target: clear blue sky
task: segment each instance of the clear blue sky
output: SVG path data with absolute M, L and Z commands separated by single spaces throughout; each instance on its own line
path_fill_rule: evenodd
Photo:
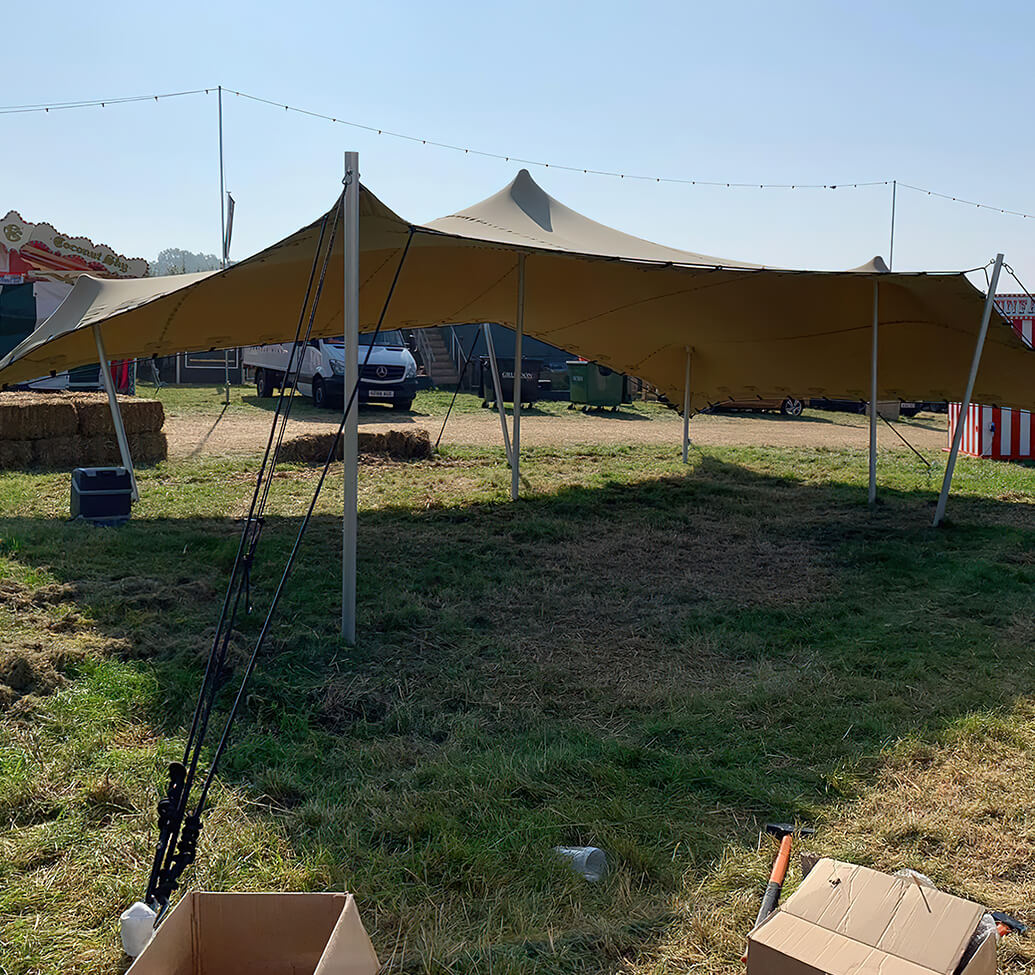
M 445 2 L 195 4 L 112 6 L 60 4 L 44 17 L 24 3 L 4 12 L 5 58 L 2 105 L 173 91 L 219 84 L 380 127 L 526 158 L 655 175 L 749 182 L 842 182 L 895 179 L 1035 214 L 1035 128 L 1030 123 L 1035 82 L 1035 4 L 1010 0 L 989 10 L 957 2 L 620 3 L 530 2 Z M 151 257 L 167 245 L 214 252 L 220 247 L 215 94 L 101 109 L 1 116 L 0 206 L 112 245 L 131 256 Z M 423 222 L 488 196 L 511 179 L 518 166 L 408 143 L 224 96 L 226 179 L 238 205 L 232 256 L 239 259 L 289 233 L 327 208 L 339 190 L 342 150 L 359 149 L 364 182 L 405 218 Z M 799 190 L 718 189 L 623 181 L 532 167 L 533 176 L 555 197 L 599 220 L 676 247 L 773 264 L 830 268 L 853 266 L 888 250 L 891 189 Z M 1035 285 L 1035 221 L 984 212 L 899 189 L 895 268 L 965 268 L 983 264 L 1000 248 L 1030 286 Z

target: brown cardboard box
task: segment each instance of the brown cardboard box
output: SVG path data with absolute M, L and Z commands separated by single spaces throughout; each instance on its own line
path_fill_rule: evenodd
M 352 895 L 341 893 L 246 893 L 236 894 L 194 892 L 186 893 L 157 930 L 152 940 L 128 970 L 127 975 L 376 975 L 380 964 L 362 924 Z
M 748 975 L 953 975 L 985 909 L 978 905 L 931 888 L 920 888 L 912 881 L 835 860 L 821 859 L 790 898 L 748 937 Z M 994 975 L 996 963 L 994 934 L 983 942 L 959 975 Z

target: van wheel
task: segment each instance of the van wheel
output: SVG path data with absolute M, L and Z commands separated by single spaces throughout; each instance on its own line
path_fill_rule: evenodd
M 312 397 L 314 406 L 320 409 L 327 408 L 328 404 L 326 390 L 324 383 L 321 377 L 317 376 L 313 378 L 312 391 Z
M 260 398 L 269 398 L 274 394 L 275 384 L 273 377 L 267 370 L 257 368 L 255 378 L 257 394 Z
M 413 399 L 408 400 L 393 400 L 392 405 L 392 409 L 396 411 L 408 411 L 412 408 Z

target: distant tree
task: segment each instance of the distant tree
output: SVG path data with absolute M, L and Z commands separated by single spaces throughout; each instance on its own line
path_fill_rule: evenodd
M 151 273 L 156 276 L 192 273 L 218 269 L 220 265 L 219 259 L 215 255 L 193 252 L 178 248 L 168 248 L 161 251 L 152 265 Z

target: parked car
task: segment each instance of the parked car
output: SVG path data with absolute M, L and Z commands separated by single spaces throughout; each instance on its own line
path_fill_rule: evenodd
M 372 349 L 370 343 L 373 334 L 360 334 L 358 352 L 360 367 L 358 399 L 361 403 L 382 402 L 397 410 L 410 410 L 417 388 L 417 365 L 399 330 L 379 333 Z M 312 340 L 304 347 L 298 385 L 299 392 L 312 397 L 314 405 L 321 408 L 342 403 L 344 395 L 344 344 L 341 338 Z M 260 397 L 269 397 L 283 385 L 285 376 L 290 367 L 292 343 L 283 343 L 245 348 L 242 361 L 246 369 L 253 370 L 257 392 Z
M 867 413 L 867 400 L 849 400 L 814 398 L 809 400 L 809 406 L 816 409 L 863 414 Z M 946 404 L 923 401 L 901 401 L 900 406 L 900 415 L 910 418 L 923 411 L 934 412 L 946 412 Z
M 716 404 L 707 412 L 728 411 L 777 411 L 784 415 L 791 416 L 800 416 L 804 407 L 803 401 L 794 397 L 774 398 L 757 397 L 753 399 L 735 400 L 729 400 Z

